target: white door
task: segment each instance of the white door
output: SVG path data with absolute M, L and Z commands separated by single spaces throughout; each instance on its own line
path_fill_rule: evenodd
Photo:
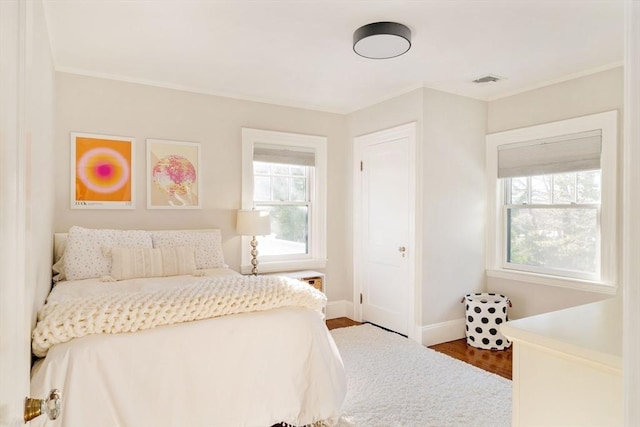
M 415 123 L 406 125 L 356 138 L 356 153 L 360 169 L 356 176 L 356 202 L 354 224 L 356 238 L 355 275 L 360 294 L 356 296 L 361 302 L 360 309 L 361 319 L 408 336 L 413 332 L 414 316 L 414 294 L 415 204 Z
M 30 328 L 31 306 L 26 304 L 28 298 L 25 282 L 26 234 L 25 215 L 25 170 L 24 165 L 25 147 L 24 112 L 22 108 L 24 101 L 24 80 L 21 72 L 25 59 L 26 29 L 31 3 L 17 0 L 1 0 L 0 5 L 0 90 L 0 269 L 2 276 L 0 287 L 0 426 L 23 426 L 24 400 L 29 394 L 30 346 Z

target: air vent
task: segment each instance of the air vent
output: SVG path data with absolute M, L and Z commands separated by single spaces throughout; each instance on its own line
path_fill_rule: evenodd
M 480 84 L 494 83 L 502 80 L 505 78 L 494 75 L 485 75 L 487 76 L 480 77 L 472 81 L 475 83 Z

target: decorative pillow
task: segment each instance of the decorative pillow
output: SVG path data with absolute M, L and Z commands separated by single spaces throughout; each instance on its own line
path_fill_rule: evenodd
M 90 229 L 74 226 L 69 229 L 66 248 L 63 259 L 64 272 L 67 280 L 77 280 L 100 277 L 111 273 L 111 257 L 103 252 L 102 247 L 128 247 L 149 248 L 153 246 L 150 234 L 146 231 L 136 230 Z
M 134 248 L 115 247 L 109 249 L 112 261 L 110 276 L 116 280 L 120 280 L 143 277 L 156 277 L 182 275 L 192 274 L 196 270 L 195 255 L 195 248 L 191 247 Z
M 227 268 L 224 259 L 221 242 L 221 234 L 220 230 L 209 230 L 207 231 L 154 231 L 150 232 L 152 237 L 154 248 L 186 246 L 195 248 L 195 260 L 197 269 L 222 268 Z

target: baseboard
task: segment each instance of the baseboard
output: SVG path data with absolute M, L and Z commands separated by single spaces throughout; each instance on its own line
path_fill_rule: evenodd
M 464 318 L 428 325 L 422 327 L 422 344 L 428 346 L 438 344 L 463 338 L 465 338 L 465 328 L 466 322 Z
M 466 322 L 464 318 L 424 326 L 419 330 L 419 335 L 422 339 L 422 344 L 427 346 L 455 340 L 465 338 L 465 328 Z M 354 307 L 352 302 L 347 300 L 340 300 L 336 301 L 331 301 L 327 303 L 326 312 L 326 319 L 332 319 L 342 317 L 353 319 L 354 313 Z
M 337 301 L 331 301 L 327 303 L 326 312 L 326 318 L 330 319 L 342 317 L 346 317 L 352 319 L 354 314 L 353 309 L 353 302 L 346 300 L 339 300 Z

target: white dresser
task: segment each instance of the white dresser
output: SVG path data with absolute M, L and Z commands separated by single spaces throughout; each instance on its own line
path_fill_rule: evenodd
M 501 332 L 513 342 L 513 427 L 545 426 L 615 427 L 623 425 L 622 329 L 622 305 L 616 298 L 508 322 L 501 327 Z

